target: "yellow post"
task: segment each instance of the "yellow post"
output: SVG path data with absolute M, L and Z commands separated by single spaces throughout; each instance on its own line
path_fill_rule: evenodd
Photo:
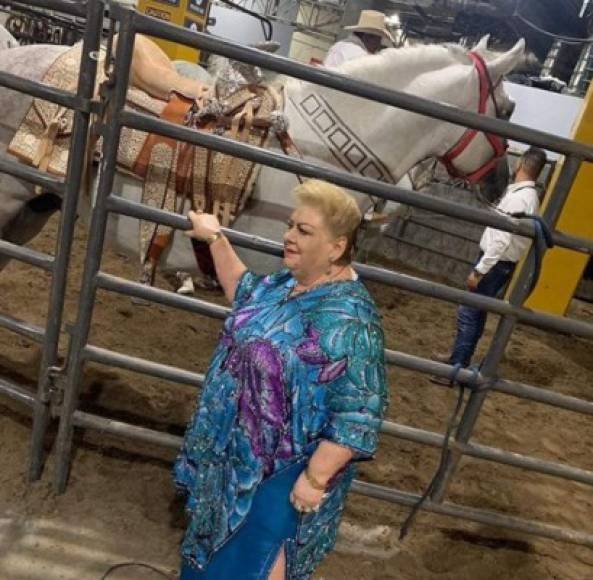
M 197 31 L 205 30 L 211 0 L 138 0 L 138 11 L 162 20 Z M 198 63 L 200 51 L 186 46 L 157 38 L 152 39 L 164 50 L 171 60 L 183 60 Z
M 527 308 L 564 316 L 590 258 L 585 254 L 562 248 L 554 248 L 546 253 L 539 282 L 526 304 Z M 571 190 L 557 225 L 556 229 L 562 233 L 593 239 L 593 164 L 583 163 Z M 571 138 L 589 145 L 593 145 L 593 83 L 587 93 L 580 115 L 574 125 Z M 553 188 L 561 169 L 561 164 L 559 163 L 549 188 Z

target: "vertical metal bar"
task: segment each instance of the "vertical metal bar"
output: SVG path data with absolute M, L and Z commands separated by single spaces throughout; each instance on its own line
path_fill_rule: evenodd
M 542 217 L 551 228 L 556 224 L 581 165 L 581 159 L 574 157 L 568 157 L 566 161 Z M 503 316 L 500 320 L 496 331 L 482 365 L 481 370 L 482 375 L 486 377 L 494 377 L 516 324 L 516 316 Z M 471 437 L 480 412 L 488 394 L 487 390 L 480 392 L 472 392 L 463 413 L 455 438 L 456 442 L 467 443 Z M 527 297 L 527 292 L 531 278 L 534 273 L 534 249 L 533 244 L 523 267 L 519 273 L 515 284 L 509 297 L 511 304 L 520 306 Z M 441 478 L 436 483 L 432 497 L 433 501 L 442 502 L 449 482 L 456 470 L 461 458 L 461 453 L 454 450 L 449 453 Z
M 95 278 L 100 267 L 108 214 L 106 201 L 113 186 L 116 161 L 121 129 L 119 115 L 125 104 L 134 44 L 133 10 L 127 9 L 121 11 L 121 21 L 114 72 L 115 83 L 112 87 L 107 111 L 109 116 L 105 125 L 103 155 L 97 198 L 92 217 L 76 325 L 73 330 L 69 349 L 63 402 L 57 442 L 56 472 L 54 478 L 55 490 L 60 493 L 64 491 L 67 483 L 71 454 L 73 423 L 73 415 L 78 403 L 78 394 L 84 360 L 82 350 L 87 342 L 92 316 L 96 292 Z
M 57 366 L 58 348 L 65 296 L 68 269 L 75 224 L 77 204 L 85 167 L 85 154 L 90 116 L 88 112 L 75 111 L 73 129 L 61 216 L 56 245 L 48 312 L 37 391 L 37 399 L 34 409 L 29 471 L 29 481 L 37 480 L 42 473 L 44 441 L 50 415 L 49 408 L 51 379 L 50 374 L 52 368 Z M 97 61 L 91 57 L 91 53 L 99 48 L 104 5 L 102 0 L 87 3 L 87 19 L 84 35 L 77 91 L 78 98 L 92 99 L 94 90 L 97 65 Z

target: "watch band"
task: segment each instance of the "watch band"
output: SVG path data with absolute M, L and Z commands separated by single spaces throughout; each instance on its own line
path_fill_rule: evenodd
M 212 245 L 212 244 L 223 236 L 222 232 L 221 231 L 217 231 L 204 239 L 208 246 Z
M 327 486 L 325 485 L 324 485 L 315 478 L 309 473 L 308 468 L 306 468 L 304 472 L 305 477 L 310 485 L 315 489 L 319 491 L 325 491 Z

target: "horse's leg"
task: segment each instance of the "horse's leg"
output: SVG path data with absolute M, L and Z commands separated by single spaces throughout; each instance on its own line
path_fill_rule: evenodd
M 131 84 L 145 91 L 154 97 L 163 100 L 168 100 L 171 91 L 175 90 L 189 97 L 199 98 L 209 86 L 196 79 L 192 79 L 179 75 L 165 52 L 153 41 L 142 35 L 136 35 L 131 68 Z M 117 43 L 117 34 L 115 40 Z
M 142 265 L 142 270 L 140 278 L 140 283 L 151 286 L 153 285 L 157 267 L 163 253 L 171 243 L 172 239 L 172 232 L 161 233 L 157 232 L 150 244 L 146 255 Z
M 203 289 L 210 290 L 221 288 L 217 279 L 216 272 L 209 246 L 204 242 L 191 238 L 191 244 L 198 267 L 200 275 L 195 281 L 195 285 Z

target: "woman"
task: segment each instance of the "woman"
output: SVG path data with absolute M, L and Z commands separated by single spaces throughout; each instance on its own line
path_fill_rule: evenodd
M 377 446 L 377 433 L 387 402 L 383 356 L 383 334 L 375 305 L 350 265 L 354 240 L 362 217 L 354 200 L 338 187 L 312 179 L 294 189 L 298 203 L 284 238 L 284 269 L 264 277 L 250 273 L 236 255 L 214 216 L 189 212 L 193 227 L 192 237 L 208 242 L 222 289 L 233 306 L 207 374 L 199 407 L 190 423 L 175 468 L 176 483 L 188 496 L 187 507 L 190 520 L 182 547 L 183 566 L 180 580 L 305 580 L 333 546 L 346 495 L 354 474 L 353 460 L 370 459 Z

